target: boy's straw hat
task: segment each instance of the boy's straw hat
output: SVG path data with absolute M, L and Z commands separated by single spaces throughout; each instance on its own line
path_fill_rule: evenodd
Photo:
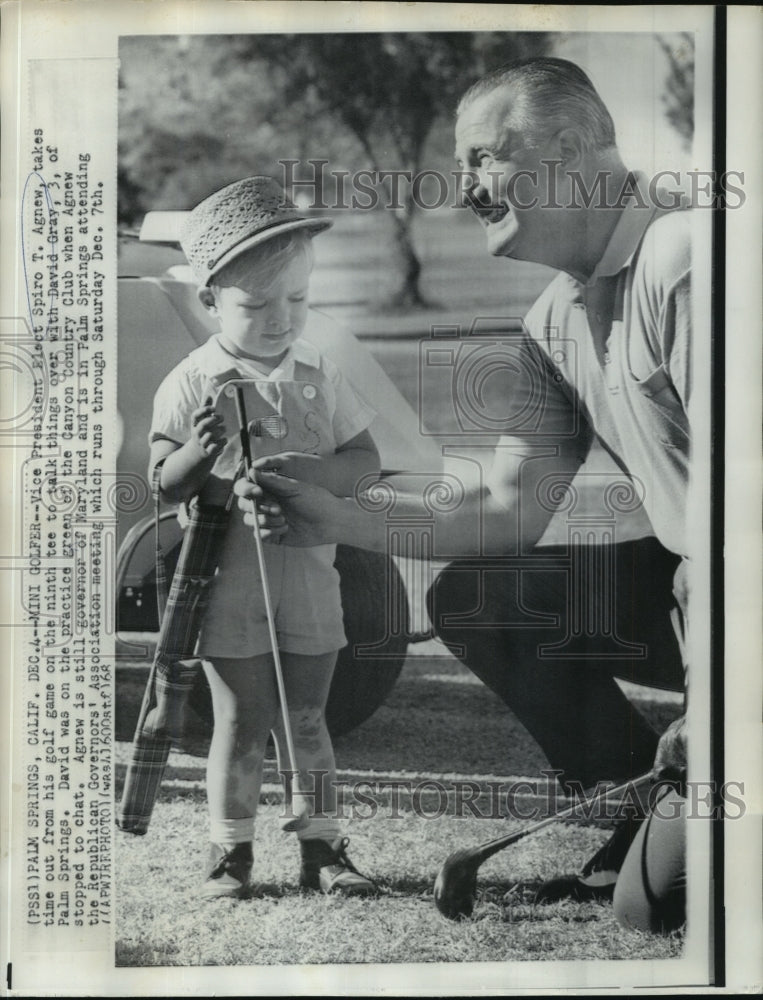
M 208 285 L 213 276 L 236 257 L 278 235 L 299 229 L 306 229 L 315 234 L 332 226 L 331 220 L 304 217 L 287 197 L 278 183 L 268 176 L 254 176 L 233 183 L 216 192 L 200 203 L 189 215 L 180 233 L 180 243 L 197 280 L 204 285 Z

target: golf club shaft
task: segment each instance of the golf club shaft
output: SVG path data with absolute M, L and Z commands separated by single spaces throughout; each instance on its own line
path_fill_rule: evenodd
M 261 538 L 256 498 L 252 497 L 251 501 L 255 525 L 254 536 L 263 592 L 268 628 L 275 669 L 275 673 L 287 749 L 288 763 L 293 776 L 298 771 L 281 663 L 265 560 L 263 543 Z M 240 439 L 247 477 L 252 469 L 252 458 L 250 438 L 242 387 L 236 385 L 236 405 L 239 421 Z
M 571 816 L 583 806 L 588 807 L 603 799 L 609 799 L 631 788 L 639 788 L 651 781 L 651 772 L 614 787 L 606 787 L 598 791 L 588 799 L 577 801 L 562 810 L 544 818 L 521 830 L 485 843 L 481 848 L 477 849 L 477 854 L 483 861 L 505 848 L 559 820 Z

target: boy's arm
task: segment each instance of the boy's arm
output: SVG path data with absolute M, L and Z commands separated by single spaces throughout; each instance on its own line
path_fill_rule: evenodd
M 161 476 L 161 491 L 169 500 L 180 502 L 186 502 L 199 492 L 226 443 L 223 418 L 215 412 L 211 399 L 207 399 L 192 415 L 193 430 L 191 438 L 184 444 L 166 439 L 158 439 L 151 444 L 149 471 L 149 479 L 158 462 L 163 461 Z
M 333 455 L 319 456 L 293 452 L 287 452 L 271 456 L 264 456 L 253 463 L 255 469 L 279 473 L 285 476 L 320 486 L 339 497 L 354 495 L 358 483 L 364 476 L 380 471 L 380 460 L 378 451 L 370 433 L 364 430 L 337 448 Z

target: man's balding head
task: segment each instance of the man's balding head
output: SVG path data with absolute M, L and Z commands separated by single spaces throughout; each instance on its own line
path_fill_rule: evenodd
M 455 129 L 455 158 L 464 172 L 463 195 L 485 229 L 487 248 L 491 254 L 540 263 L 566 271 L 578 280 L 587 279 L 603 252 L 619 214 L 605 207 L 620 188 L 628 172 L 617 151 L 614 125 L 611 116 L 586 74 L 572 62 L 551 58 L 535 58 L 511 64 L 483 78 L 465 94 L 459 106 Z M 579 200 L 580 187 L 597 192 L 597 199 Z
M 576 65 L 566 60 L 547 57 L 538 57 L 512 63 L 489 74 L 478 81 L 463 95 L 457 109 L 458 117 L 478 98 L 499 89 L 511 96 L 509 119 L 505 124 L 511 132 L 522 136 L 525 143 L 536 143 L 564 128 L 574 128 L 592 151 L 603 152 L 616 146 L 615 128 L 611 116 L 587 75 Z

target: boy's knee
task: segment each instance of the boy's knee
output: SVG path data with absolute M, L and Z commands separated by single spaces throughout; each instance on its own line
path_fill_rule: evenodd
M 214 726 L 216 731 L 226 734 L 227 738 L 236 748 L 240 752 L 246 752 L 267 737 L 270 728 L 264 729 L 257 723 L 255 714 L 251 709 L 247 709 L 241 706 L 227 706 L 222 709 L 218 708 L 214 717 Z
M 318 707 L 303 707 L 290 710 L 289 715 L 294 733 L 306 736 L 317 736 L 325 725 L 325 718 L 323 710 Z
M 290 710 L 289 715 L 295 742 L 302 748 L 319 751 L 328 738 L 324 712 L 320 707 L 302 707 Z

